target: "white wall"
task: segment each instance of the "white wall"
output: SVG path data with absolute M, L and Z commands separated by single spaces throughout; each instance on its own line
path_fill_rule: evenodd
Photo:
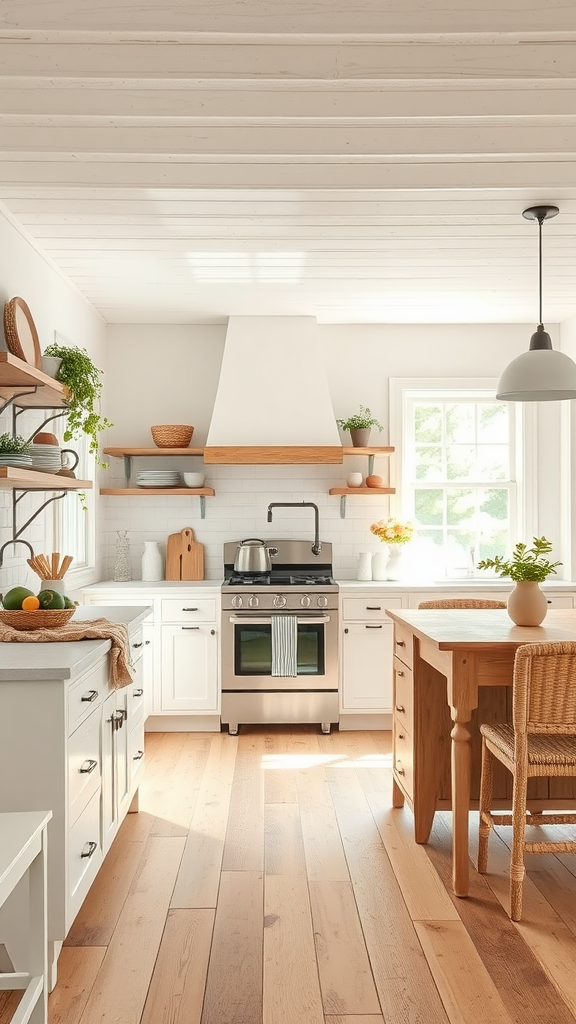
M 386 496 L 348 498 L 346 519 L 341 519 L 339 498 L 328 494 L 329 487 L 342 485 L 348 472 L 356 468 L 366 472 L 366 459 L 352 457 L 341 466 L 206 466 L 207 484 L 216 488 L 216 497 L 206 499 L 206 520 L 200 520 L 198 498 L 106 497 L 105 578 L 112 576 L 116 530 L 129 529 L 134 578 L 139 578 L 144 539 L 165 542 L 167 535 L 190 525 L 206 548 L 207 577 L 221 576 L 223 542 L 250 536 L 313 538 L 313 518 L 310 509 L 276 512 L 272 525 L 266 522 L 266 508 L 270 501 L 314 501 L 320 508 L 322 540 L 333 542 L 335 570 L 340 577 L 354 577 L 358 551 L 379 549 L 369 530 L 370 523 L 392 512 L 402 514 Z M 320 341 L 336 418 L 347 416 L 366 404 L 386 429 L 372 434 L 372 444 L 388 444 L 388 382 L 390 377 L 425 376 L 499 376 L 507 362 L 526 349 L 532 325 L 320 325 Z M 107 392 L 108 412 L 115 425 L 109 439 L 112 445 L 151 446 L 149 427 L 154 423 L 186 422 L 196 427 L 191 445 L 205 445 L 225 336 L 225 326 L 162 326 L 116 325 L 109 328 Z M 559 462 L 556 456 L 561 428 L 557 411 L 544 410 L 538 432 L 546 442 L 533 453 L 547 486 L 538 499 L 539 526 L 554 542 L 561 537 Z M 109 486 L 123 486 L 123 462 L 113 459 L 107 472 Z M 236 415 L 241 418 L 244 405 L 259 400 L 239 381 Z M 135 467 L 158 468 L 163 463 L 174 468 L 172 459 L 136 462 Z M 389 459 L 379 459 L 374 470 L 386 478 Z M 200 459 L 189 459 L 189 468 L 201 468 Z M 262 424 L 262 443 L 266 445 L 266 423 Z M 549 328 L 556 344 L 558 331 Z M 299 414 L 296 395 L 293 414 Z
M 74 344 L 86 348 L 99 367 L 105 370 L 106 342 L 106 329 L 104 321 L 96 311 L 38 250 L 22 229 L 18 229 L 10 216 L 0 204 L 0 306 L 14 296 L 21 296 L 28 304 L 38 332 L 42 351 L 54 340 L 54 330 Z M 38 581 L 25 562 L 29 552 L 23 545 L 5 549 L 3 566 L 0 570 L 0 591 L 17 583 L 36 588 Z M 52 538 L 47 532 L 50 515 L 42 513 L 23 536 L 38 552 L 53 551 Z M 12 532 L 12 492 L 0 491 L 0 545 L 8 540 Z M 44 499 L 44 494 L 32 494 L 25 497 L 18 505 L 18 523 L 25 521 Z M 19 420 L 17 431 L 28 437 L 43 417 L 39 411 L 24 414 Z M 8 410 L 0 416 L 0 433 L 11 430 L 12 418 Z M 56 420 L 50 429 L 61 436 L 64 420 Z M 3 335 L 0 339 L 0 348 L 5 348 Z

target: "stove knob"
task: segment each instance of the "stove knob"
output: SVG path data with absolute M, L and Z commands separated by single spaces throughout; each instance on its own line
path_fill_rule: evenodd
M 302 597 L 300 602 L 302 607 L 309 607 L 311 603 L 311 598 L 307 595 L 306 595 Z
M 259 600 L 257 596 L 253 595 L 249 598 L 248 604 L 250 608 L 257 608 L 259 605 Z
M 327 607 L 328 603 L 328 599 L 325 595 L 318 597 L 317 602 L 318 607 L 325 608 Z
M 281 608 L 285 607 L 287 603 L 287 598 L 283 595 L 276 595 L 273 599 L 273 606 L 276 608 Z
M 231 603 L 233 607 L 237 609 L 242 607 L 243 601 L 242 596 L 240 595 L 236 595 L 232 597 Z

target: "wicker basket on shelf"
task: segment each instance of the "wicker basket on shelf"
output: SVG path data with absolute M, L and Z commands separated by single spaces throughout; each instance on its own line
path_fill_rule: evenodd
M 187 447 L 190 443 L 194 429 L 193 426 L 178 424 L 168 424 L 151 426 L 151 431 L 154 442 L 157 447 L 176 448 Z
M 70 609 L 49 609 L 21 610 L 12 610 L 0 609 L 0 621 L 6 625 L 21 631 L 29 631 L 39 629 L 49 629 L 63 627 L 74 614 L 75 608 Z

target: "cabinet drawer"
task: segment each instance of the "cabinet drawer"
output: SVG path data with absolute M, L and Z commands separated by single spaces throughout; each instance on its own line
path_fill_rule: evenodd
M 547 603 L 549 607 L 562 609 L 563 608 L 573 608 L 573 598 L 570 596 L 562 596 L 558 595 L 548 596 L 547 594 Z
M 68 695 L 68 734 L 74 732 L 83 719 L 87 717 L 93 710 L 101 704 L 103 695 L 108 690 L 108 662 L 106 658 L 102 663 L 97 666 L 78 682 L 69 688 Z
M 394 717 L 393 725 L 394 739 L 394 772 L 400 785 L 410 799 L 413 799 L 413 749 L 412 738 L 398 718 Z
M 408 668 L 412 669 L 413 665 L 413 635 L 409 628 L 395 622 L 394 627 L 394 653 Z
M 343 618 L 346 620 L 356 620 L 369 621 L 373 619 L 381 620 L 387 620 L 385 608 L 402 608 L 402 599 L 399 597 L 379 597 L 371 598 L 343 598 Z
M 394 714 L 403 727 L 412 735 L 413 730 L 413 677 L 412 670 L 407 667 L 396 655 L 393 660 L 394 664 Z
M 68 775 L 68 795 L 69 823 L 74 822 L 94 792 L 100 788 L 101 778 L 100 739 L 101 713 L 98 707 L 79 727 L 69 739 L 67 767 Z
M 167 622 L 213 621 L 217 618 L 216 598 L 185 598 L 183 599 L 162 599 L 161 606 L 162 621 Z
M 85 888 L 82 884 L 87 875 L 92 879 L 95 875 L 102 860 L 102 850 L 100 828 L 100 791 L 99 790 L 93 796 L 69 833 L 68 848 L 68 892 L 70 899 L 74 902 L 72 906 L 73 917 L 85 895 L 84 890 L 90 886 L 87 878 Z

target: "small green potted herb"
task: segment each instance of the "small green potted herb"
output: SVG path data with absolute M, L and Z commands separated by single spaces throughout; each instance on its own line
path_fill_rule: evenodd
M 382 426 L 372 414 L 370 408 L 360 405 L 360 412 L 351 416 L 346 419 L 337 419 L 336 421 L 339 428 L 350 433 L 353 447 L 364 447 L 368 445 L 372 426 L 377 427 L 379 431 L 384 430 Z
M 14 436 L 8 433 L 4 433 L 0 435 L 0 464 L 5 465 L 9 465 L 13 463 L 17 465 L 32 465 L 31 450 L 31 443 L 23 437 L 18 435 Z
M 556 574 L 556 567 L 563 564 L 559 561 L 551 562 L 544 556 L 552 552 L 552 543 L 543 536 L 533 538 L 532 548 L 521 542 L 516 544 L 509 560 L 499 556 L 482 560 L 478 564 L 478 569 L 493 569 L 499 577 L 509 577 L 517 585 L 508 597 L 508 614 L 517 625 L 539 626 L 547 614 L 547 599 L 538 586 L 550 575 Z
M 102 371 L 95 365 L 85 349 L 74 346 L 67 346 L 54 342 L 45 349 L 45 355 L 60 358 L 61 362 L 55 378 L 68 387 L 70 394 L 67 405 L 67 427 L 63 435 L 64 442 L 80 438 L 85 433 L 89 438 L 89 450 L 101 466 L 106 466 L 99 459 L 99 433 L 114 425 L 105 418 L 100 415 L 99 406 L 102 383 L 101 379 Z

